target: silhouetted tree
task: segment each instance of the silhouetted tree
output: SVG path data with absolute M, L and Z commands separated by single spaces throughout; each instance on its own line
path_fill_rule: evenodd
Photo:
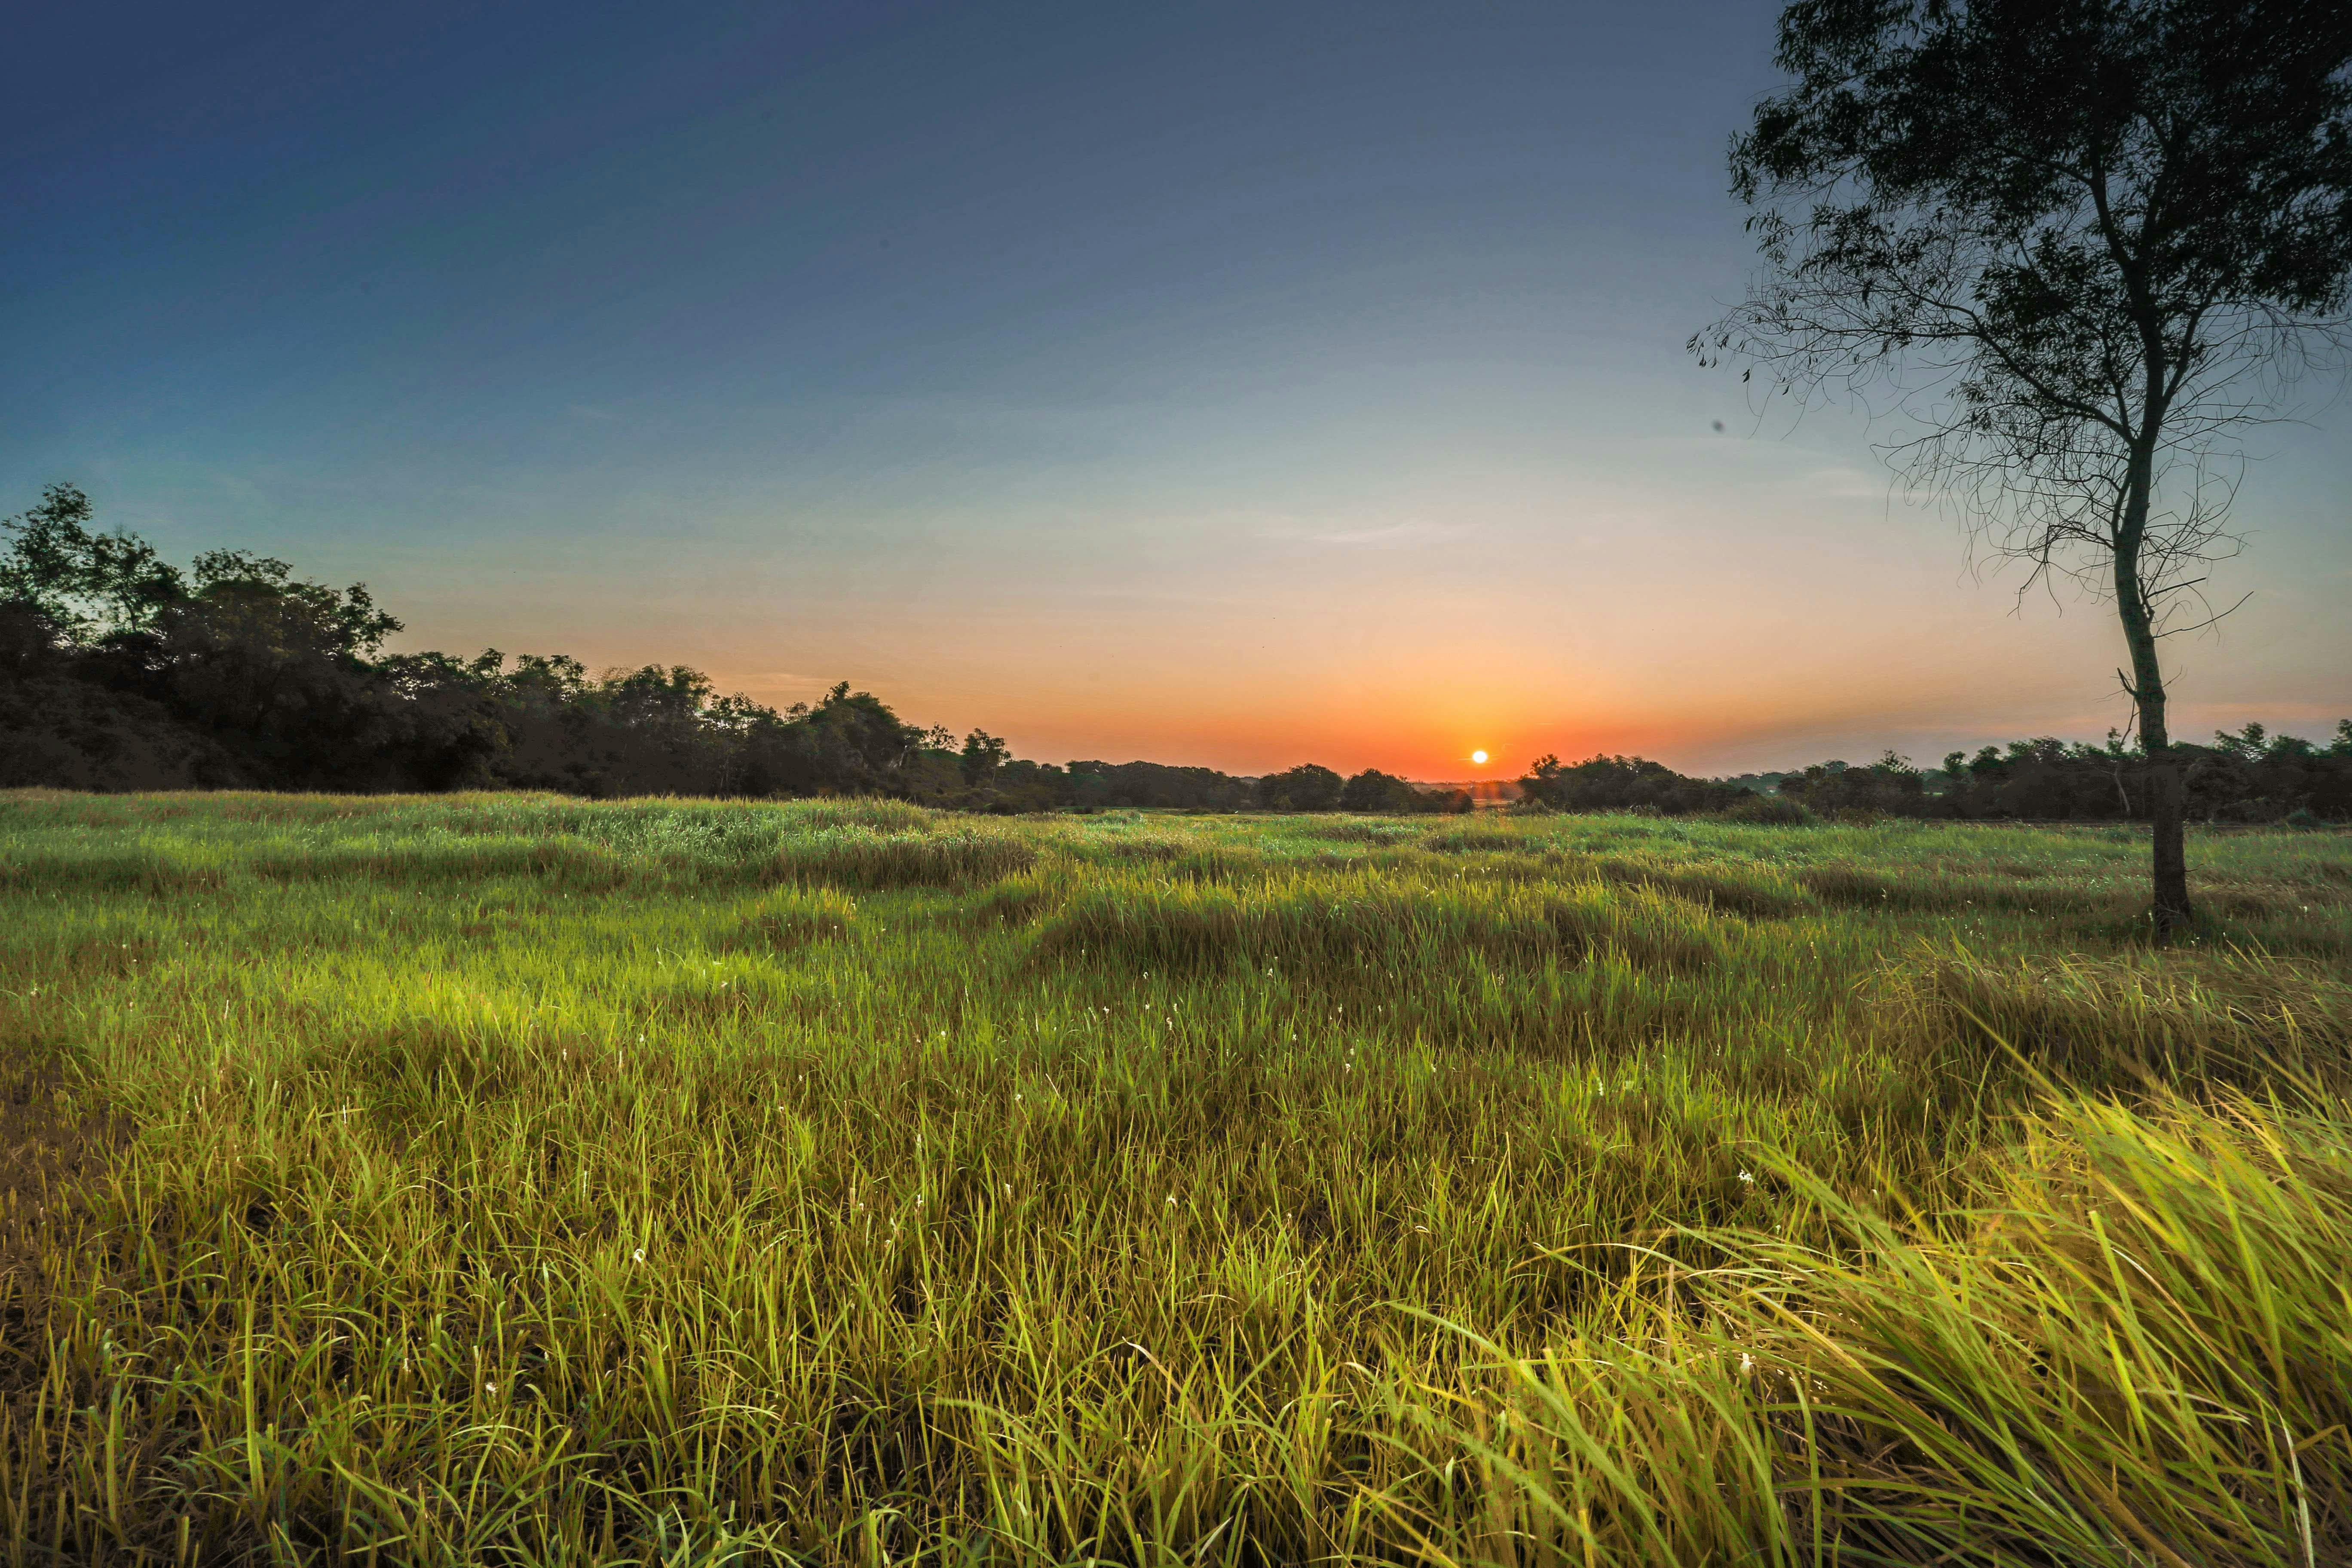
M 968 787 L 979 788 L 987 784 L 1010 756 L 1010 748 L 1004 741 L 975 727 L 964 739 L 958 758 L 961 777 Z
M 1241 810 L 1255 803 L 1254 788 L 1248 781 L 1206 767 L 1187 767 L 1140 762 L 1114 764 L 1096 760 L 1073 760 L 1066 765 L 1070 803 L 1085 807 L 1167 807 L 1202 810 Z
M 1048 811 L 1073 802 L 1071 775 L 1059 766 L 1029 760 L 1011 759 L 1002 764 L 990 782 L 995 804 L 1015 812 Z
M 1367 770 L 1348 779 L 1340 793 L 1338 805 L 1345 811 L 1372 814 L 1402 814 L 1425 809 L 1422 792 L 1404 780 L 1377 770 Z
M 1889 751 L 1875 764 L 1855 768 L 1840 760 L 1815 765 L 1782 777 L 1778 794 L 1822 814 L 1853 813 L 1917 816 L 1927 815 L 1925 779 L 1906 760 Z
M 1762 101 L 1731 154 L 1734 193 L 1748 205 L 1767 268 L 1745 304 L 1692 343 L 1706 360 L 1726 353 L 1748 359 L 1784 390 L 1890 389 L 1918 423 L 1889 448 L 1896 465 L 1953 502 L 1984 547 L 2029 565 L 2029 584 L 2061 574 L 2114 598 L 2122 625 L 2154 826 L 2153 921 L 2160 941 L 2190 918 L 2184 854 L 2184 776 L 2168 727 L 2160 638 L 2214 618 L 2202 605 L 2203 563 L 2236 549 L 2225 528 L 2232 433 L 2276 407 L 2280 387 L 2346 300 L 2352 244 L 2352 5 L 2283 0 L 1797 0 L 1781 16 L 1776 60 L 1796 83 Z
M 1528 774 L 1518 780 L 1525 802 L 1551 809 L 1581 812 L 1642 809 L 1675 816 L 1727 809 L 1752 793 L 1740 787 L 1686 777 L 1655 762 L 1636 757 L 1598 755 L 1580 763 L 1564 765 L 1556 755 L 1547 755 L 1535 761 Z
M 87 644 L 112 633 L 143 629 L 163 608 L 185 597 L 182 574 L 161 560 L 146 541 L 121 531 L 102 535 L 92 531 L 93 508 L 87 495 L 72 483 L 47 486 L 39 504 L 16 516 L 0 520 L 0 531 L 8 536 L 6 552 L 0 555 L 0 601 L 35 609 L 48 620 L 63 642 Z
M 1256 782 L 1257 803 L 1268 811 L 1320 812 L 1337 808 L 1345 783 L 1338 773 L 1317 764 L 1305 763 L 1286 771 L 1264 776 Z
M 294 577 L 288 563 L 216 551 L 196 558 L 193 591 L 156 611 L 150 631 L 118 634 L 98 661 L 238 754 L 251 758 L 264 775 L 291 787 L 385 788 L 400 782 L 386 776 L 381 758 L 399 726 L 398 696 L 379 677 L 369 660 L 401 623 L 375 606 L 362 584 L 340 591 Z

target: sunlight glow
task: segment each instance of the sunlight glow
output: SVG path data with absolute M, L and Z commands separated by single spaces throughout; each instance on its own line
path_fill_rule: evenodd
M 1475 750 L 1471 755 L 1471 760 L 1475 764 L 1483 765 L 1488 761 L 1488 753 L 1483 750 Z

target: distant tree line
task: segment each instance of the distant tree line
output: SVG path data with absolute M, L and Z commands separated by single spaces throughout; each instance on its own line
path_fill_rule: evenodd
M 1658 763 L 1637 757 L 1598 755 L 1582 763 L 1567 764 L 1549 755 L 1538 759 L 1520 783 L 1524 802 L 1538 807 L 1573 812 L 1645 810 L 1670 816 L 1728 811 L 1758 799 L 1757 792 L 1743 785 L 1685 776 Z
M 1868 767 L 1822 763 L 1781 780 L 1780 794 L 1824 813 L 1857 807 L 1890 815 L 1963 819 L 2147 820 L 2150 813 L 2150 777 L 2147 752 L 2112 734 L 2104 747 L 2044 737 L 1947 754 L 1940 768 L 1921 771 L 1891 752 Z M 2236 733 L 2217 731 L 2209 745 L 2172 740 L 2169 749 L 2179 766 L 2189 819 L 2210 823 L 2352 819 L 2352 720 L 2339 721 L 2331 742 L 2321 744 L 2251 723 Z
M 133 533 L 99 531 L 86 494 L 58 484 L 27 512 L 0 521 L 0 788 L 34 785 L 109 791 L 217 787 L 368 792 L 530 788 L 594 796 L 885 795 L 942 805 L 1003 811 L 1118 807 L 1395 811 L 1468 810 L 1466 794 L 1424 790 L 1374 770 L 1349 779 L 1312 763 L 1260 779 L 1145 762 L 1073 761 L 1066 767 L 1013 758 L 1004 741 L 975 729 L 959 743 L 947 730 L 906 722 L 884 700 L 840 683 L 818 700 L 780 710 L 718 691 L 700 671 L 656 665 L 597 676 L 565 655 L 386 653 L 383 644 L 404 627 L 359 584 L 339 589 L 296 576 L 289 562 L 239 551 L 207 551 L 183 570 Z
M 1891 752 L 1868 766 L 1832 760 L 1788 773 L 1724 781 L 1690 778 L 1643 758 L 1600 756 L 1572 765 L 1547 756 L 1521 782 L 1526 800 L 1539 807 L 1567 811 L 1647 810 L 1668 816 L 1708 814 L 1763 821 L 1868 816 L 1956 820 L 2148 820 L 2150 809 L 2149 765 L 2145 751 L 2111 734 L 2105 747 L 2040 738 L 1948 754 L 1939 769 L 1921 770 Z M 2210 746 L 2172 741 L 2191 819 L 2209 823 L 2352 820 L 2352 720 L 2346 720 L 2326 745 L 2248 724 L 2239 733 L 2217 732 Z
M 60 484 L 0 531 L 0 787 L 37 785 L 107 791 L 218 787 L 365 792 L 530 788 L 593 796 L 884 795 L 944 806 L 1005 812 L 1125 807 L 1395 814 L 1471 810 L 1467 791 L 1428 788 L 1372 769 L 1349 777 L 1311 763 L 1253 779 L 1201 767 L 1081 760 L 1062 766 L 1012 757 L 1007 742 L 977 728 L 962 738 L 903 721 L 882 699 L 839 683 L 816 701 L 778 709 L 718 691 L 700 671 L 656 665 L 596 676 L 565 655 L 386 653 L 382 645 L 403 626 L 358 584 L 341 590 L 296 576 L 288 562 L 234 550 L 207 551 L 183 570 L 132 533 L 97 531 L 85 494 Z M 1942 769 L 1920 771 L 1891 754 L 1865 767 L 1833 761 L 1786 774 L 1706 781 L 1641 758 L 1541 759 L 1520 783 L 1529 805 L 1563 811 L 1645 811 L 1771 821 L 1858 814 L 1946 818 L 2142 819 L 2148 814 L 2147 758 L 2113 737 L 2104 749 L 2043 738 L 1946 758 Z M 2352 820 L 2352 720 L 2326 748 L 2252 724 L 2206 747 L 2176 744 L 2192 816 L 2201 821 Z

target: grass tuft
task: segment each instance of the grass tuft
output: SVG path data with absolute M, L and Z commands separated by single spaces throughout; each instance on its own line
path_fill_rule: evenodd
M 954 887 L 992 880 L 1028 869 L 1036 861 L 1037 850 L 1030 844 L 1004 832 L 956 831 L 930 834 L 876 831 L 868 828 L 832 827 L 790 837 L 782 842 L 768 868 L 776 879 L 877 889 L 915 887 Z

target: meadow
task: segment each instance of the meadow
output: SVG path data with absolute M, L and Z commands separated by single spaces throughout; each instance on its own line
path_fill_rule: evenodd
M 587 803 L 548 796 L 85 795 L 16 791 L 0 806 L 0 1562 L 38 1563 L 1264 1563 L 2298 1565 L 2352 1557 L 2352 833 L 2204 829 L 2189 844 L 2205 922 L 2188 945 L 2149 948 L 2140 830 L 1917 824 L 1768 827 L 1621 816 L 957 816 L 881 801 Z

